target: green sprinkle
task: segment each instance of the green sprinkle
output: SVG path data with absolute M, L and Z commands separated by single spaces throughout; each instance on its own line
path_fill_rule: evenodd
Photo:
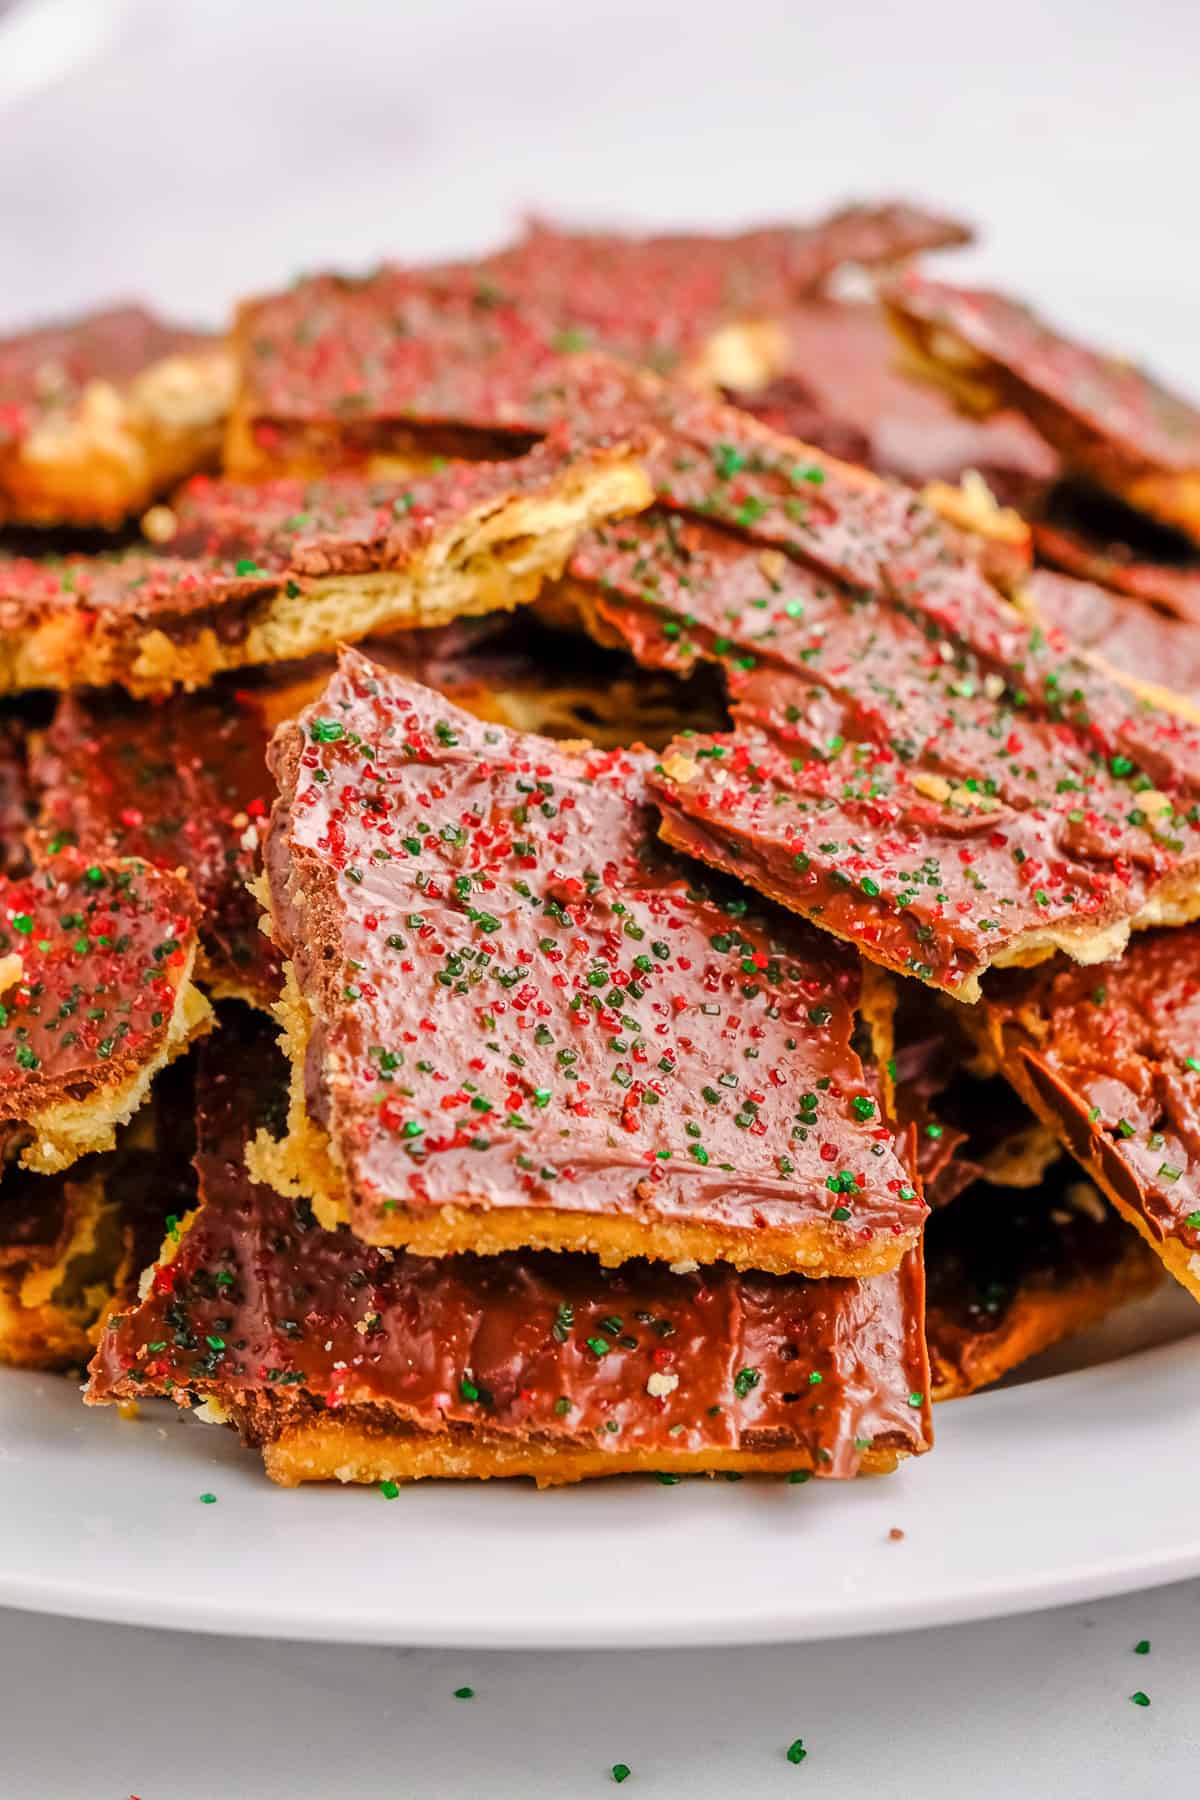
M 733 1383 L 735 1392 L 739 1398 L 744 1398 L 761 1383 L 761 1373 L 757 1368 L 749 1367 L 743 1367 L 736 1375 Z
M 1132 1703 L 1140 1707 L 1148 1707 L 1151 1703 L 1148 1695 L 1143 1690 L 1137 1690 L 1130 1697 Z
M 235 573 L 239 576 L 246 576 L 258 573 L 258 566 L 254 560 L 249 558 L 239 558 L 235 564 Z
M 922 1407 L 924 1400 L 924 1396 L 922 1392 L 912 1391 L 908 1397 L 908 1403 L 910 1407 L 917 1408 Z
M 790 1764 L 797 1765 L 806 1759 L 807 1753 L 802 1739 L 798 1738 L 787 1747 L 786 1757 Z
M 619 1762 L 612 1765 L 610 1772 L 612 1780 L 618 1784 L 622 1784 L 630 1777 L 631 1770 L 628 1764 Z
M 314 742 L 323 743 L 339 741 L 344 735 L 344 728 L 341 723 L 335 720 L 318 718 L 310 725 L 310 736 Z
M 787 1479 L 789 1484 L 804 1484 L 811 1480 L 812 1476 L 812 1471 L 805 1469 L 795 1470 L 790 1472 Z
M 475 1697 L 475 1690 L 469 1686 L 462 1686 L 454 1691 L 454 1698 L 462 1700 L 468 1700 Z
M 217 1496 L 211 1492 L 204 1492 L 198 1497 L 201 1503 L 207 1505 L 216 1504 Z
M 385 1479 L 379 1483 L 379 1491 L 386 1500 L 393 1500 L 397 1498 L 400 1491 L 398 1483 L 393 1480 Z
M 656 1479 L 660 1485 L 666 1485 L 671 1486 L 679 1484 L 681 1477 L 677 1474 L 666 1472 L 657 1472 Z
M 1149 1639 L 1142 1639 L 1134 1647 L 1134 1653 L 1140 1655 L 1145 1655 L 1149 1653 L 1151 1647 Z

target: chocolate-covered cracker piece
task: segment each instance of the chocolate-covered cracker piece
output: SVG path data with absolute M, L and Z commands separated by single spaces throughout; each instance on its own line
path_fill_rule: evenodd
M 0 522 L 112 528 L 178 482 L 217 460 L 226 415 L 233 397 L 235 370 L 232 354 L 218 339 L 167 324 L 141 308 L 127 305 L 0 341 Z
M 90 860 L 74 849 L 39 857 L 30 876 L 0 883 L 0 1153 L 35 1171 L 50 1173 L 66 1167 L 86 1152 L 112 1148 L 115 1130 L 142 1105 L 154 1075 L 210 1024 L 210 1008 L 190 981 L 197 947 L 195 898 L 183 879 L 132 860 Z
M 316 471 L 399 456 L 496 454 L 496 438 L 544 429 L 544 414 L 530 405 L 529 388 L 551 377 L 566 353 L 592 349 L 696 380 L 751 386 L 768 378 L 784 356 L 785 338 L 773 320 L 845 262 L 887 264 L 919 250 L 966 240 L 963 227 L 906 205 L 852 207 L 809 226 L 767 228 L 731 236 L 668 234 L 646 237 L 576 232 L 536 224 L 518 243 L 482 264 L 418 269 L 389 265 L 360 280 L 323 274 L 241 307 L 235 333 L 242 382 L 226 449 L 227 468 L 237 474 Z
M 277 736 L 271 755 L 280 791 L 269 829 L 265 860 L 274 935 L 294 971 L 285 1009 L 295 1078 L 288 1140 L 262 1147 L 256 1171 L 292 1192 L 308 1192 L 326 1224 L 346 1219 L 365 1240 L 438 1252 L 536 1247 L 595 1251 L 607 1264 L 642 1255 L 833 1275 L 890 1269 L 916 1240 L 924 1210 L 869 1089 L 853 1040 L 861 986 L 858 961 L 778 915 L 753 919 L 742 896 L 707 899 L 689 887 L 690 872 L 656 848 L 646 786 L 649 752 L 577 751 L 481 724 L 433 694 L 347 652 L 323 699 Z
M 1200 707 L 1200 623 L 1172 615 L 1121 592 L 1048 569 L 1038 568 L 1027 577 L 1021 589 L 1021 608 L 1046 627 L 1059 631 L 1076 646 L 1099 657 L 1112 668 L 1148 690 L 1159 690 L 1167 704 L 1175 704 L 1174 695 Z
M 845 459 L 862 463 L 920 488 L 932 480 L 956 482 L 968 471 L 977 471 L 1008 504 L 1044 486 L 1057 473 L 1057 457 L 1024 419 L 1010 411 L 982 420 L 964 419 L 941 393 L 897 370 L 898 348 L 879 307 L 868 301 L 823 298 L 811 301 L 789 313 L 783 322 L 788 344 L 786 372 L 760 391 L 730 397 L 775 429 Z
M 1192 557 L 1160 561 L 1119 541 L 1097 540 L 1086 532 L 1058 522 L 1034 519 L 1030 527 L 1039 560 L 1066 574 L 1110 590 L 1174 620 L 1200 627 L 1200 561 Z
M 1195 1121 L 1200 1107 L 1200 928 L 1193 925 L 1177 932 L 1151 932 L 1134 939 L 1119 963 L 1089 971 L 1056 964 L 1033 970 L 1009 971 L 989 985 L 985 1006 L 969 1018 L 971 1029 L 1005 1076 L 1152 1247 L 1172 1274 L 1200 1299 L 1200 1135 Z
M 94 1359 L 87 1398 L 92 1404 L 161 1393 L 237 1425 L 246 1441 L 262 1448 L 268 1474 L 281 1483 L 526 1475 L 545 1485 L 625 1472 L 807 1471 L 832 1478 L 887 1469 L 930 1443 L 920 1253 L 911 1250 L 897 1270 L 869 1281 L 806 1279 L 635 1262 L 609 1271 L 588 1256 L 541 1254 L 428 1258 L 366 1246 L 345 1228 L 321 1231 L 305 1201 L 284 1198 L 248 1176 L 242 1152 L 257 1129 L 277 1126 L 285 1105 L 281 1060 L 268 1042 L 227 1019 L 218 1049 L 201 1061 L 198 1166 L 201 1206 L 165 1249 L 142 1304 L 110 1321 Z
M 17 717 L 0 717 L 0 873 L 9 876 L 25 873 L 29 865 L 27 837 L 34 810 L 30 789 L 28 765 L 28 729 L 25 721 Z
M 1032 1357 L 1096 1323 L 1118 1307 L 1153 1290 L 1162 1277 L 1157 1259 L 1089 1184 L 1065 1166 L 1038 1189 L 1025 1193 L 978 1184 L 935 1214 L 926 1229 L 924 1247 L 927 1290 L 926 1322 L 933 1399 L 940 1401 L 966 1395 L 993 1382 Z
M 52 559 L 0 558 L 0 690 L 118 684 L 140 694 L 207 683 L 221 670 L 296 658 L 383 630 L 443 624 L 459 616 L 511 608 L 533 598 L 544 579 L 559 572 L 580 529 L 647 503 L 650 491 L 635 448 L 611 440 L 577 449 L 558 439 L 502 465 L 456 466 L 412 483 L 371 482 L 350 475 L 321 482 L 280 481 L 255 487 L 196 478 L 155 525 L 156 550 L 135 549 L 108 557 Z
M 945 388 L 967 412 L 982 416 L 1008 406 L 1024 414 L 1061 456 L 1065 466 L 1140 511 L 1200 541 L 1200 410 L 1127 360 L 1094 351 L 1055 331 L 1030 309 L 997 293 L 962 290 L 907 274 L 885 285 L 882 297 L 891 322 L 908 352 L 907 366 Z
M 194 1203 L 194 1175 L 189 1157 L 193 1133 L 190 1059 L 182 1059 L 156 1081 L 150 1100 L 119 1133 L 114 1150 L 83 1158 L 69 1170 L 55 1175 L 34 1174 L 10 1165 L 0 1179 L 0 1365 L 60 1370 L 85 1365 L 93 1352 L 107 1311 L 136 1305 L 140 1275 L 157 1258 L 165 1230 L 173 1227 Z
M 1022 621 L 915 497 L 767 435 L 689 449 L 670 504 L 584 538 L 570 562 L 568 592 L 594 627 L 650 665 L 685 670 L 704 657 L 724 666 L 739 723 L 734 734 L 678 738 L 655 777 L 669 840 L 856 943 L 865 956 L 970 1000 L 986 967 L 1064 949 L 1084 962 L 1117 954 L 1132 925 L 1188 919 L 1200 908 L 1200 736 L 1195 724 L 1094 666 L 1061 636 Z M 678 518 L 673 503 L 709 517 Z

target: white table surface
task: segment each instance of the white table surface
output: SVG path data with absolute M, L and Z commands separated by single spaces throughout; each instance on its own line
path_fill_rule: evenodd
M 1194 184 L 1200 149 L 1200 9 L 1169 0 L 878 5 L 569 0 L 339 0 L 335 7 L 294 0 L 43 0 L 45 28 L 21 0 L 0 33 L 0 325 L 133 293 L 198 319 L 219 319 L 233 295 L 326 262 L 361 268 L 384 254 L 438 254 L 487 244 L 525 207 L 582 218 L 715 223 L 804 214 L 845 197 L 893 191 L 964 211 L 988 232 L 960 266 L 1034 292 L 1062 318 L 1156 362 L 1200 391 L 1200 249 Z M 0 1793 L 26 1800 L 269 1800 L 572 1796 L 611 1792 L 610 1764 L 630 1764 L 629 1798 L 791 1794 L 1121 1800 L 1183 1800 L 1200 1792 L 1200 1583 L 1034 1617 L 829 1647 L 545 1657 L 240 1643 L 0 1613 Z M 1074 1469 L 1082 1508 L 1105 1505 L 1104 1469 Z M 796 1768 L 783 1755 L 797 1735 L 810 1755 Z

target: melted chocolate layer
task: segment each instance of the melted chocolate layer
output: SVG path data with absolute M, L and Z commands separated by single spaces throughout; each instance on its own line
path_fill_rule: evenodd
M 973 410 L 987 412 L 1004 405 L 1016 406 L 1061 454 L 1065 464 L 1121 496 L 1144 474 L 1193 476 L 1200 468 L 1200 410 L 1129 361 L 1091 350 L 1054 331 L 1028 308 L 995 293 L 959 290 L 909 274 L 887 285 L 883 298 L 902 336 L 919 345 L 920 351 Z
M 970 993 L 979 973 L 1022 940 L 1051 930 L 1105 929 L 1137 914 L 1159 883 L 1194 883 L 1200 873 L 1200 737 L 1191 723 L 1148 705 L 1074 654 L 1060 634 L 1027 627 L 972 567 L 956 558 L 925 511 L 885 486 L 827 495 L 823 467 L 719 441 L 683 471 L 688 504 L 723 519 L 783 541 L 792 555 L 661 507 L 585 538 L 569 568 L 585 608 L 648 665 L 685 669 L 704 656 L 725 666 L 740 727 L 734 735 L 677 739 L 656 777 L 674 843 L 742 877 L 859 946 L 868 957 L 945 988 Z
M 92 861 L 68 848 L 39 861 L 30 876 L 0 886 L 0 957 L 20 959 L 20 975 L 13 971 L 0 998 L 0 1141 L 7 1151 L 28 1137 L 28 1122 L 57 1105 L 85 1101 L 129 1079 L 164 1053 L 179 986 L 195 946 L 195 901 L 186 882 L 136 862 Z
M 1048 627 L 1061 632 L 1081 648 L 1095 651 L 1111 666 L 1138 681 L 1152 684 L 1194 701 L 1200 701 L 1200 624 L 1168 614 L 1119 592 L 1046 569 L 1036 569 L 1027 580 L 1023 594 L 1040 620 Z
M 1035 970 L 1007 972 L 987 993 L 988 1025 L 1008 1073 L 1057 1126 L 1068 1149 L 1141 1221 L 1153 1243 L 1178 1240 L 1200 1271 L 1200 1049 L 1200 926 L 1146 934 L 1134 940 L 1119 963 L 1091 970 L 1057 964 Z
M 568 753 L 546 741 L 486 726 L 349 652 L 321 701 L 278 737 L 271 759 L 282 793 L 271 822 L 266 864 L 277 931 L 313 1016 L 308 1105 L 328 1130 L 352 1200 L 355 1230 L 377 1238 L 393 1209 L 530 1207 L 619 1216 L 642 1231 L 651 1254 L 656 1220 L 714 1223 L 744 1232 L 816 1226 L 849 1255 L 878 1236 L 895 1236 L 897 1257 L 923 1216 L 851 1044 L 860 978 L 856 960 L 777 915 L 756 921 L 741 898 L 709 899 L 689 888 L 685 869 L 652 846 L 644 751 Z
M 278 1125 L 284 1107 L 281 1061 L 263 1035 L 230 1022 L 202 1059 L 197 1167 L 203 1205 L 141 1305 L 110 1323 L 93 1362 L 89 1401 L 170 1391 L 180 1403 L 211 1394 L 236 1410 L 254 1442 L 271 1438 L 296 1420 L 324 1410 L 351 1417 L 360 1408 L 398 1429 L 516 1439 L 540 1448 L 637 1450 L 666 1469 L 674 1456 L 703 1450 L 774 1449 L 825 1476 L 851 1476 L 869 1448 L 920 1451 L 929 1442 L 919 1256 L 912 1252 L 896 1273 L 866 1282 L 738 1275 L 725 1268 L 678 1275 L 642 1262 L 604 1271 L 589 1258 L 563 1255 L 422 1258 L 368 1248 L 344 1229 L 320 1231 L 307 1207 L 250 1182 L 242 1160 L 246 1140 L 262 1125 Z

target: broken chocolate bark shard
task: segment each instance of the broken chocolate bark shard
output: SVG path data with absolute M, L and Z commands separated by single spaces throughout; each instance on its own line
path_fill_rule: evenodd
M 351 476 L 314 483 L 284 481 L 252 487 L 197 478 L 154 528 L 159 547 L 94 558 L 0 559 L 0 689 L 120 684 L 137 694 L 205 684 L 222 670 L 301 657 L 381 630 L 442 625 L 456 617 L 512 608 L 533 598 L 546 577 L 559 573 L 579 531 L 606 517 L 638 509 L 651 497 L 636 445 L 607 441 L 573 449 L 561 438 L 502 465 L 456 465 L 416 482 L 370 482 Z
M 209 1007 L 190 981 L 196 952 L 196 901 L 184 880 L 133 860 L 91 860 L 71 848 L 38 859 L 29 876 L 0 884 L 0 1148 L 6 1158 L 18 1155 L 25 1168 L 48 1173 L 64 1168 L 86 1152 L 111 1148 L 117 1125 L 128 1120 L 144 1101 L 154 1076 L 211 1022 Z
M 360 1237 L 438 1252 L 532 1246 L 595 1251 L 607 1263 L 642 1255 L 828 1274 L 869 1273 L 895 1266 L 925 1216 L 852 1044 L 861 983 L 858 960 L 778 913 L 755 919 L 741 894 L 705 897 L 654 841 L 645 752 L 577 752 L 481 723 L 349 651 L 321 701 L 278 735 L 271 755 L 280 790 L 267 838 L 266 867 L 274 935 L 294 971 L 286 1008 L 295 1080 L 289 1140 L 266 1148 L 259 1169 L 290 1191 L 309 1191 L 325 1220 L 348 1219 Z
M 924 1249 L 927 1286 L 927 1325 L 933 1398 L 939 1401 L 974 1393 L 1055 1344 L 1095 1324 L 1121 1305 L 1151 1292 L 1161 1279 L 1161 1267 L 1149 1249 L 1068 1162 L 1042 1186 L 1025 1194 L 978 1184 L 938 1211 L 926 1229 Z
M 1190 918 L 1200 903 L 1200 732 L 1178 703 L 1157 706 L 1072 650 L 1061 634 L 1028 625 L 952 547 L 925 508 L 868 477 L 827 498 L 824 475 L 791 519 L 777 491 L 782 477 L 799 490 L 807 464 L 786 474 L 778 441 L 753 460 L 723 440 L 706 455 L 707 472 L 685 471 L 693 511 L 710 489 L 721 498 L 707 510 L 742 527 L 680 517 L 666 505 L 584 539 L 571 560 L 567 592 L 598 632 L 650 665 L 685 670 L 704 657 L 725 667 L 739 728 L 734 734 L 678 738 L 653 778 L 675 846 L 738 875 L 886 965 L 970 999 L 988 965 L 1064 949 L 1086 961 L 1116 954 L 1131 925 Z
M 1090 971 L 1058 963 L 1035 969 L 1007 971 L 989 984 L 985 1005 L 968 1016 L 972 1031 L 1035 1113 L 1055 1130 L 1063 1144 L 1157 1253 L 1171 1273 L 1200 1299 L 1200 1140 L 1196 1124 L 1200 1102 L 1200 1032 L 1200 927 L 1138 935 L 1119 962 Z
M 986 415 L 1008 405 L 1023 413 L 1062 457 L 1064 466 L 1146 514 L 1200 542 L 1200 409 L 1127 360 L 1095 351 L 1054 330 L 1027 307 L 995 293 L 962 290 L 907 274 L 884 286 L 883 302 L 908 354 L 908 366 L 946 388 L 967 412 Z
M 237 1424 L 279 1482 L 527 1475 L 544 1484 L 624 1472 L 806 1471 L 835 1478 L 888 1467 L 930 1443 L 919 1252 L 910 1252 L 895 1272 L 866 1281 L 824 1281 L 637 1262 L 613 1270 L 584 1255 L 421 1256 L 369 1247 L 343 1227 L 323 1232 L 304 1201 L 290 1200 L 249 1178 L 243 1152 L 256 1130 L 278 1130 L 286 1105 L 283 1063 L 265 1035 L 226 1015 L 218 1046 L 202 1060 L 199 1088 L 199 1209 L 165 1250 L 141 1304 L 110 1321 L 91 1368 L 90 1403 L 166 1393 Z
M 129 306 L 102 312 L 0 341 L 0 521 L 41 526 L 116 526 L 193 472 L 215 465 L 234 386 L 234 359 L 220 340 L 166 324 L 141 308 Z
M 327 469 L 396 455 L 496 453 L 497 437 L 541 433 L 550 417 L 532 391 L 553 385 L 565 354 L 591 350 L 692 378 L 746 387 L 767 379 L 784 353 L 785 339 L 772 320 L 846 263 L 893 263 L 917 251 L 966 240 L 964 227 L 903 204 L 852 207 L 808 226 L 767 228 L 733 235 L 585 233 L 537 224 L 516 244 L 483 264 L 424 269 L 387 266 L 360 280 L 324 274 L 242 306 L 236 332 L 242 384 L 227 444 L 227 467 L 238 473 Z

